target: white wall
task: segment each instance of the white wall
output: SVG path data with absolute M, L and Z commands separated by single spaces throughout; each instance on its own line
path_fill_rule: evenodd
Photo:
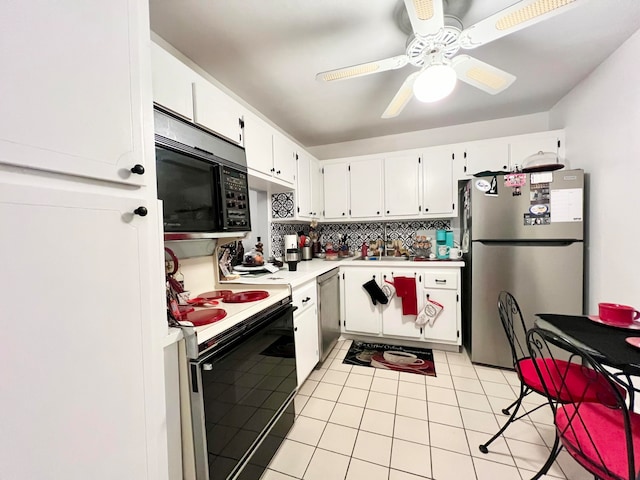
M 547 112 L 451 126 L 364 139 L 347 142 L 317 146 L 306 148 L 312 155 L 321 160 L 381 153 L 395 151 L 465 142 L 507 136 L 516 135 L 549 130 Z
M 639 206 L 640 182 L 640 69 L 636 61 L 640 56 L 640 31 L 638 31 L 584 80 L 550 110 L 549 119 L 551 128 L 564 128 L 566 135 L 566 154 L 574 167 L 583 168 L 588 175 L 587 183 L 588 209 L 586 269 L 587 287 L 585 292 L 588 312 L 597 312 L 597 303 L 603 301 L 630 304 L 640 308 L 640 276 L 637 244 L 640 239 Z

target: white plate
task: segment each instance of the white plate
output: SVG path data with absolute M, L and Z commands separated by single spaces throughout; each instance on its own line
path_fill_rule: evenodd
M 234 271 L 242 273 L 242 272 L 246 273 L 253 272 L 259 272 L 268 271 L 268 270 L 265 263 L 265 265 L 257 266 L 248 266 L 238 265 L 233 267 Z M 277 272 L 277 268 L 276 266 L 276 270 Z

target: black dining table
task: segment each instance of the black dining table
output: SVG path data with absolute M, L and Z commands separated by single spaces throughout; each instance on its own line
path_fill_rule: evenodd
M 601 363 L 619 370 L 627 376 L 640 376 L 640 349 L 628 344 L 625 339 L 629 337 L 640 337 L 640 329 L 630 329 L 605 325 L 586 316 L 576 316 L 553 314 L 539 313 L 535 322 L 537 327 L 552 331 L 558 335 L 582 346 L 595 358 Z

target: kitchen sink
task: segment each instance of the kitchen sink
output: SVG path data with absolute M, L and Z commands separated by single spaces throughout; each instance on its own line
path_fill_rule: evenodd
M 370 257 L 360 257 L 355 259 L 355 260 L 364 261 L 408 261 L 410 257 L 404 256 L 397 257 L 391 256 L 380 256 L 382 257 L 377 256 L 373 257 L 369 256 Z

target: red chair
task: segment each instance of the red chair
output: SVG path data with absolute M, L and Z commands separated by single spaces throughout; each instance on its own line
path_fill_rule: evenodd
M 506 415 L 510 416 L 500 430 L 479 448 L 482 453 L 488 453 L 488 446 L 506 430 L 510 424 L 545 406 L 546 402 L 533 409 L 518 416 L 524 398 L 534 392 L 546 397 L 549 401 L 557 403 L 569 403 L 579 397 L 584 397 L 585 401 L 600 402 L 600 396 L 606 396 L 602 391 L 608 391 L 608 385 L 604 379 L 599 383 L 592 383 L 589 379 L 584 377 L 582 370 L 579 365 L 574 365 L 562 359 L 554 359 L 549 357 L 536 359 L 531 358 L 526 341 L 527 330 L 521 310 L 515 298 L 509 292 L 503 291 L 498 296 L 498 312 L 511 349 L 513 365 L 520 381 L 520 392 L 518 398 L 510 405 L 501 411 Z M 546 367 L 542 367 L 541 371 L 555 372 L 556 368 L 567 371 L 566 381 L 562 382 L 560 378 L 551 374 L 539 376 L 536 362 L 551 363 Z M 534 478 L 534 480 L 545 474 L 553 463 L 557 454 L 553 454 L 558 448 L 560 439 L 556 436 L 551 456 Z
M 640 463 L 640 416 L 627 408 L 625 391 L 610 372 L 580 347 L 550 331 L 536 328 L 527 333 L 527 345 L 539 379 L 550 399 L 555 392 L 569 391 L 572 401 L 567 403 L 549 402 L 553 411 L 557 437 L 562 444 L 555 447 L 551 454 L 554 459 L 563 447 L 576 461 L 597 478 L 605 480 L 634 480 L 640 477 L 637 467 Z M 571 355 L 569 363 L 553 359 L 558 347 Z M 598 402 L 593 402 L 590 393 L 597 390 Z M 576 370 L 580 376 L 580 387 L 576 383 Z M 554 386 L 547 387 L 551 378 Z

